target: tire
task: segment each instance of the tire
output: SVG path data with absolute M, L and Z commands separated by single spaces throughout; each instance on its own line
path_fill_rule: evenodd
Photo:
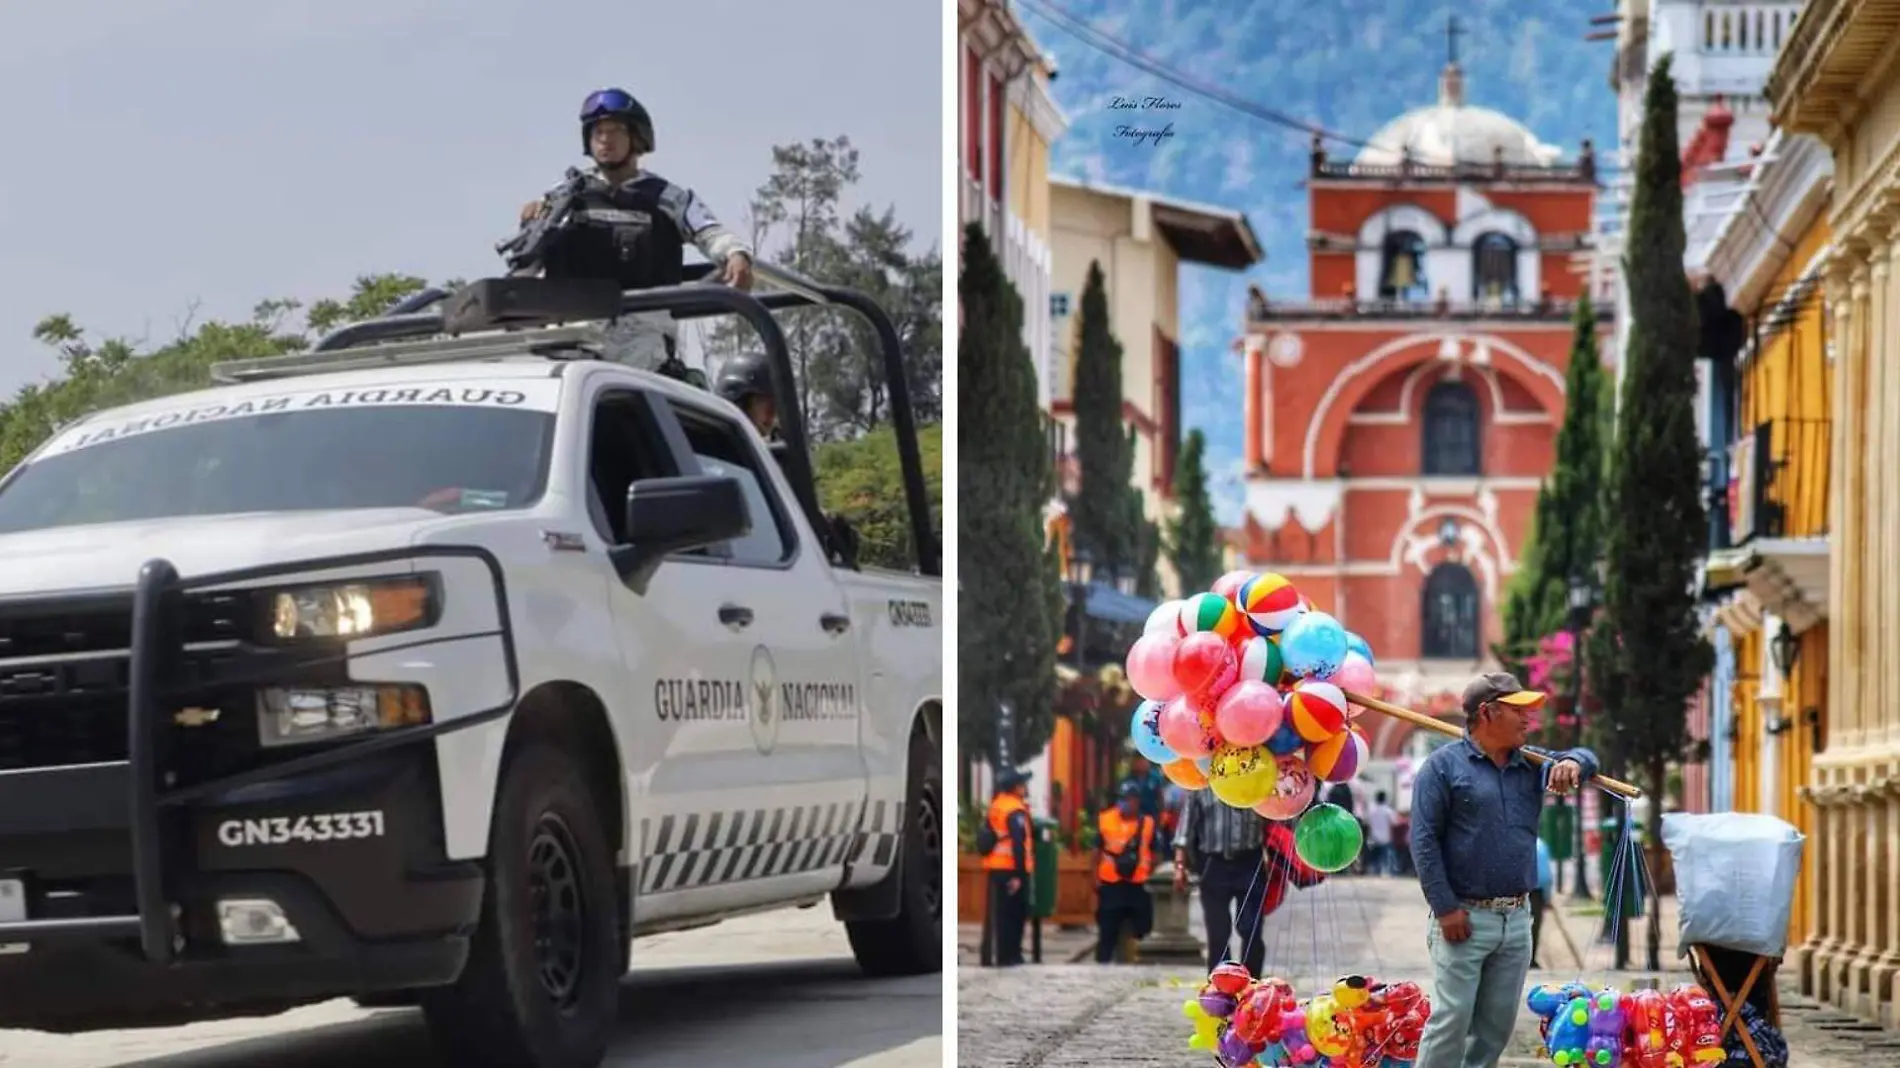
M 574 760 L 561 748 L 537 741 L 507 763 L 494 815 L 481 920 L 463 973 L 455 984 L 423 993 L 423 1009 L 434 1041 L 452 1065 L 476 1068 L 596 1068 L 604 1058 L 617 1013 L 619 980 L 624 973 L 612 850 L 605 839 L 595 803 Z M 566 923 L 549 937 L 565 943 L 565 951 L 551 961 L 538 944 L 545 929 L 536 921 L 540 901 L 570 906 Z
M 909 746 L 907 789 L 896 877 L 900 879 L 900 913 L 888 920 L 846 922 L 848 939 L 858 964 L 867 975 L 882 977 L 938 973 L 943 970 L 942 927 L 943 904 L 942 877 L 943 824 L 941 758 L 928 737 L 921 731 L 913 733 Z

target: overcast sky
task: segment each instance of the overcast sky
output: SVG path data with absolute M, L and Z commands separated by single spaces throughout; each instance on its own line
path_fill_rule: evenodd
M 577 107 L 589 89 L 618 84 L 641 98 L 655 117 L 657 147 L 650 169 L 697 190 L 731 224 L 769 171 L 772 144 L 848 134 L 863 153 L 856 202 L 894 206 L 921 246 L 941 245 L 941 8 L 939 0 L 690 0 L 533 0 L 64 0 L 0 3 L 0 357 L 0 398 L 57 368 L 51 353 L 30 338 L 32 325 L 49 312 L 69 312 L 93 334 L 169 340 L 195 301 L 199 318 L 243 318 L 261 298 L 343 296 L 357 274 L 399 270 L 436 280 L 501 273 L 492 245 L 512 232 L 519 205 L 581 160 Z

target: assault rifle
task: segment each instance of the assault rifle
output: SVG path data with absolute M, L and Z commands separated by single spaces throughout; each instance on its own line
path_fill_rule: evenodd
M 552 244 L 567 228 L 577 201 L 586 183 L 586 177 L 579 169 L 570 167 L 566 171 L 563 182 L 544 199 L 544 210 L 537 216 L 527 221 L 513 237 L 498 244 L 495 249 L 503 258 L 511 274 L 526 274 L 542 266 L 542 260 Z

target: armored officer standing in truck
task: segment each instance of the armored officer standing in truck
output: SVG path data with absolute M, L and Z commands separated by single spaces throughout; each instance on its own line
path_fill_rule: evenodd
M 753 252 L 746 242 L 720 223 L 697 193 L 641 168 L 639 159 L 656 148 L 653 122 L 645 107 L 623 89 L 607 88 L 588 94 L 580 111 L 583 150 L 597 166 L 588 176 L 569 230 L 543 261 L 547 278 L 613 278 L 626 290 L 681 284 L 683 280 L 683 253 L 687 242 L 696 246 L 718 268 L 721 281 L 742 289 L 751 289 Z M 615 360 L 648 370 L 662 370 L 678 362 L 677 328 L 668 313 L 647 313 L 623 317 L 609 328 L 609 353 Z M 546 197 L 525 203 L 520 213 L 524 224 L 547 210 Z

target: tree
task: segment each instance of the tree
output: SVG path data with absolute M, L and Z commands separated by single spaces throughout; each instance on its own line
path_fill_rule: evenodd
M 1186 435 L 1178 461 L 1174 481 L 1179 513 L 1168 529 L 1169 556 L 1180 583 L 1180 591 L 1184 594 L 1209 589 L 1221 574 L 1222 558 L 1219 528 L 1214 515 L 1205 466 L 1205 437 L 1197 427 Z
M 814 469 L 821 507 L 828 513 L 842 514 L 852 523 L 861 539 L 859 560 L 862 565 L 906 571 L 916 567 L 909 511 L 904 493 L 894 429 L 882 427 L 854 440 L 824 443 L 814 448 Z M 942 426 L 919 427 L 919 449 L 934 517 L 942 515 Z
M 1695 426 L 1697 311 L 1683 266 L 1685 239 L 1677 132 L 1677 93 L 1668 53 L 1655 66 L 1647 87 L 1623 269 L 1628 280 L 1630 326 L 1613 453 L 1603 504 L 1606 577 L 1602 620 L 1590 649 L 1591 673 L 1609 731 L 1608 756 L 1612 767 L 1641 770 L 1646 790 L 1660 810 L 1671 762 L 1682 758 L 1687 743 L 1686 706 L 1713 664 L 1712 650 L 1701 634 L 1696 612 L 1694 578 L 1707 533 L 1700 472 L 1701 450 Z M 1658 965 L 1659 910 L 1650 909 L 1649 964 Z M 1660 835 L 1654 826 L 1647 829 L 1651 871 L 1660 864 Z
M 143 355 L 126 339 L 108 339 L 94 346 L 68 314 L 47 315 L 34 329 L 35 338 L 58 349 L 64 375 L 53 382 L 27 385 L 0 409 L 0 472 L 8 471 L 62 425 L 97 410 L 209 386 L 214 363 L 301 351 L 312 342 L 305 330 L 318 334 L 380 314 L 397 300 L 424 287 L 423 279 L 405 275 L 381 274 L 358 277 L 348 298 L 318 300 L 304 313 L 304 330 L 287 330 L 286 323 L 302 306 L 299 301 L 278 299 L 259 302 L 248 323 L 211 322 L 181 331 L 173 341 Z
M 1599 353 L 1595 311 L 1586 292 L 1578 302 L 1573 321 L 1573 342 L 1567 371 L 1564 420 L 1557 435 L 1553 468 L 1540 487 L 1525 549 L 1501 610 L 1504 638 L 1493 650 L 1502 663 L 1521 676 L 1542 641 L 1568 625 L 1568 588 L 1572 579 L 1594 582 L 1597 558 L 1601 547 L 1605 419 L 1607 408 L 1606 376 Z M 1565 740 L 1559 732 L 1547 738 L 1554 745 Z M 1565 672 L 1576 670 L 1574 657 Z
M 959 338 L 959 598 L 959 746 L 973 755 L 998 756 L 996 716 L 1003 700 L 1015 705 L 1016 741 L 1046 739 L 1052 730 L 1057 642 L 1062 625 L 1061 590 L 1044 536 L 1043 509 L 1053 490 L 1053 472 L 1038 405 L 1035 369 L 1022 337 L 1023 302 L 1005 276 L 980 225 L 967 226 L 958 296 L 963 318 Z M 1012 753 L 1025 754 L 1025 746 L 1012 744 Z
M 811 278 L 861 290 L 883 307 L 896 328 L 910 398 L 920 424 L 942 419 L 942 259 L 935 246 L 913 253 L 914 234 L 896 221 L 894 209 L 861 208 L 847 218 L 842 199 L 860 178 L 859 151 L 842 136 L 772 147 L 773 172 L 753 195 L 740 228 L 748 231 L 759 260 L 787 266 Z M 863 318 L 837 309 L 797 309 L 780 314 L 810 439 L 817 442 L 849 439 L 889 421 L 888 386 L 878 338 Z M 759 345 L 754 329 L 740 321 L 724 318 L 699 333 L 712 373 L 728 358 Z
M 1079 486 L 1071 505 L 1077 548 L 1089 551 L 1098 568 L 1134 570 L 1140 557 L 1141 514 L 1137 491 L 1133 487 L 1134 446 L 1123 418 L 1122 346 L 1112 333 L 1103 273 L 1098 262 L 1092 260 L 1082 294 L 1076 329 L 1077 343 L 1073 397 Z

